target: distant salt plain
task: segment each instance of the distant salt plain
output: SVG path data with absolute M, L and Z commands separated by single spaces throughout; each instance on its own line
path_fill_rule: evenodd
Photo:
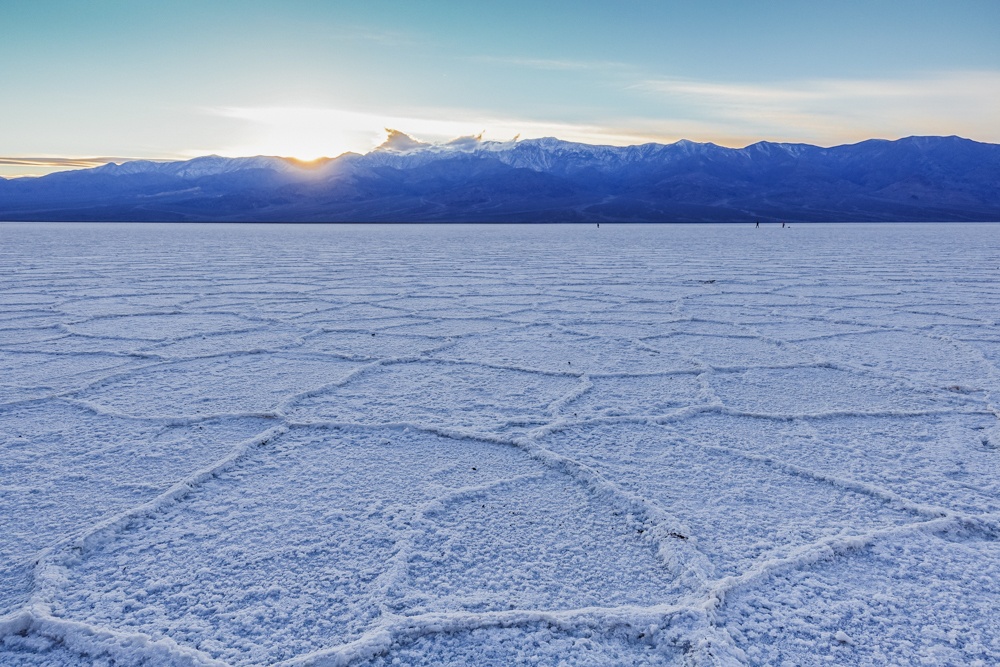
M 7 224 L 0 230 L 0 665 L 53 665 L 988 665 L 1000 663 L 1000 227 L 993 225 L 764 225 L 366 226 Z

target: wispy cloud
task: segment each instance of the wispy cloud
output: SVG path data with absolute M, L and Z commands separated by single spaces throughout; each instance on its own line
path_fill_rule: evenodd
M 568 71 L 631 70 L 631 66 L 624 63 L 613 61 L 603 61 L 564 59 L 533 58 L 510 56 L 495 56 L 481 55 L 470 58 L 473 60 L 479 62 L 514 66 L 537 70 Z
M 891 138 L 911 134 L 959 134 L 986 141 L 1000 141 L 1000 71 L 976 71 L 972 72 L 940 72 L 902 79 L 825 79 L 766 84 L 724 83 L 668 78 L 648 79 L 632 85 L 632 89 L 658 96 L 673 112 L 713 123 L 718 131 L 764 138 L 834 143 L 880 136 Z
M 389 30 L 357 25 L 353 26 L 341 26 L 327 33 L 327 37 L 338 40 L 370 42 L 385 46 L 410 46 L 427 44 L 426 40 L 418 38 L 416 35 L 396 30 Z
M 63 168 L 86 168 L 100 166 L 112 162 L 119 163 L 143 158 L 126 157 L 12 157 L 0 156 L 0 165 L 28 167 Z

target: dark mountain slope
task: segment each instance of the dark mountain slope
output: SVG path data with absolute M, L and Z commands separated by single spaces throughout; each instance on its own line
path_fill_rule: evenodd
M 764 142 L 738 149 L 688 142 L 621 147 L 595 146 L 549 139 L 462 144 L 462 148 L 420 145 L 406 152 L 379 150 L 366 155 L 350 154 L 310 165 L 274 157 L 230 158 L 211 156 L 173 164 L 140 161 L 32 178 L 0 180 L 0 220 L 429 221 L 742 221 L 756 218 L 813 221 L 1000 221 L 1000 146 L 953 137 L 912 137 L 895 141 L 873 140 L 833 148 Z

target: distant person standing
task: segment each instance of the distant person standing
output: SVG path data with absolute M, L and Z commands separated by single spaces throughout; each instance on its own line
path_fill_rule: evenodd
M 784 222 L 782 222 L 782 228 L 786 228 L 784 227 L 786 226 Z
M 756 224 L 755 228 L 759 228 L 760 226 L 759 219 L 757 222 L 756 220 Z

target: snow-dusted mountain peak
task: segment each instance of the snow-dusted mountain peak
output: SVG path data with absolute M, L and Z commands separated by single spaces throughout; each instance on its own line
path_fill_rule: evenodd
M 829 220 L 1000 220 L 1000 146 L 953 137 L 913 137 L 897 141 L 875 140 L 828 148 L 792 143 L 758 142 L 739 149 L 689 141 L 628 146 L 593 145 L 552 138 L 485 142 L 481 135 L 469 135 L 436 145 L 393 130 L 384 145 L 364 155 L 350 154 L 308 162 L 270 156 L 231 158 L 213 155 L 175 162 L 136 161 L 42 177 L 0 181 L 0 219 L 154 219 L 456 221 L 636 220 L 641 221 L 777 219 Z

